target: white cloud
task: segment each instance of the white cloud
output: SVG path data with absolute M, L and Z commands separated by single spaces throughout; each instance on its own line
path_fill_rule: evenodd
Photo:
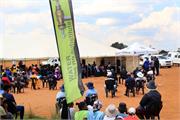
M 129 27 L 129 29 L 141 29 L 150 28 L 154 28 L 162 26 L 167 26 L 173 23 L 174 21 L 173 16 L 177 16 L 178 17 L 180 13 L 180 8 L 172 7 L 167 7 L 161 11 L 156 12 L 152 12 L 148 17 L 144 17 L 143 20 L 138 23 L 135 24 Z
M 139 22 L 124 29 L 119 30 L 119 29 L 112 30 L 106 40 L 107 43 L 109 44 L 114 42 L 117 41 L 125 43 L 139 42 L 143 43 L 147 45 L 151 45 L 157 48 L 162 49 L 174 49 L 174 50 L 178 48 L 180 44 L 179 37 L 180 39 L 180 33 L 179 35 L 180 27 L 180 21 L 179 23 L 180 17 L 179 19 L 180 8 L 172 7 L 166 7 L 161 11 L 157 12 L 153 12 L 148 16 L 143 18 L 142 21 Z M 153 27 L 154 28 L 158 29 L 155 31 L 154 35 L 147 36 L 144 34 L 138 34 L 138 30 L 142 30 L 141 31 L 145 30 L 150 33 Z M 132 32 L 137 32 L 137 34 L 132 34 Z
M 102 13 L 113 12 L 124 12 L 126 13 L 134 11 L 136 8 L 132 2 L 128 0 L 124 1 L 120 0 L 97 0 L 99 1 L 95 0 L 88 0 L 84 1 L 84 0 L 82 1 L 84 2 L 74 1 L 74 10 L 76 15 L 97 15 Z
M 96 21 L 96 25 L 103 26 L 111 26 L 116 24 L 117 23 L 119 22 L 115 19 L 111 18 L 98 18 Z
M 5 14 L 1 13 L 0 16 L 0 18 L 3 18 L 4 24 L 3 22 L 5 33 L 7 34 L 12 33 L 16 33 L 18 30 L 24 32 L 27 28 L 28 30 L 27 26 L 29 25 L 33 25 L 30 27 L 35 27 L 35 30 L 38 26 L 41 29 L 43 29 L 44 33 L 47 33 L 47 31 L 51 31 L 53 30 L 52 27 L 53 29 L 52 19 L 50 11 L 48 12 L 31 13 L 28 12 L 12 14 Z M 24 29 L 25 30 L 20 30 L 20 28 Z M 30 28 L 29 30 L 31 30 Z
M 6 9 L 10 9 L 14 8 L 19 9 L 27 8 L 36 7 L 40 7 L 46 5 L 47 5 L 48 1 L 49 0 L 0 0 L 0 8 Z

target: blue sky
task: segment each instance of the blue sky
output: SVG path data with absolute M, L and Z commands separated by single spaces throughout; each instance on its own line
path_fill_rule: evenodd
M 177 50 L 180 46 L 180 34 L 178 34 L 180 30 L 180 0 L 72 0 L 73 4 L 77 39 L 86 39 L 96 41 L 104 44 L 110 46 L 114 42 L 122 42 L 129 45 L 135 42 L 141 42 L 141 43 L 149 46 L 150 45 L 158 49 L 173 50 Z M 9 49 L 16 50 L 20 47 L 22 51 L 28 49 L 21 44 L 29 44 L 29 47 L 38 46 L 43 46 L 41 47 L 36 47 L 37 51 L 42 51 L 49 50 L 48 54 L 57 54 L 56 45 L 53 28 L 51 14 L 49 4 L 49 0 L 0 0 L 0 43 L 7 45 Z M 0 48 L 2 50 L 6 48 Z

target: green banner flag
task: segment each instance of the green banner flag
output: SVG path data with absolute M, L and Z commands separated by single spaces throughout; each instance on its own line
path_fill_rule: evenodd
M 56 38 L 61 64 L 65 89 L 66 96 L 67 102 L 68 103 L 72 102 L 76 100 L 82 96 L 82 94 L 80 94 L 84 91 L 84 87 L 81 80 L 81 76 L 80 61 L 78 48 L 76 39 L 75 35 L 74 24 L 74 20 L 73 16 L 72 5 L 71 0 L 50 0 L 50 4 L 51 10 L 54 26 Z

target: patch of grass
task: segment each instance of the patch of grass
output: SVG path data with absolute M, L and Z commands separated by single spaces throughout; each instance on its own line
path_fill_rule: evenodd
M 56 112 L 51 111 L 51 118 L 49 119 L 53 120 L 57 120 L 60 119 L 59 116 L 59 114 L 56 114 Z
M 28 113 L 24 115 L 24 119 L 26 120 L 30 119 L 35 120 L 46 120 L 48 118 L 38 116 L 33 113 L 31 107 L 29 107 L 30 109 Z
M 51 118 L 49 119 L 54 120 L 60 119 L 58 115 L 59 114 L 51 114 Z

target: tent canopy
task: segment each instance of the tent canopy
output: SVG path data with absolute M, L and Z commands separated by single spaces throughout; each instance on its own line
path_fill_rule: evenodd
M 30 42 L 32 41 L 24 42 L 26 41 L 20 43 L 22 44 L 17 43 L 20 41 L 16 40 L 18 41 L 13 41 L 9 44 L 5 43 L 0 45 L 0 59 L 7 59 L 11 60 L 22 59 L 28 59 L 45 58 L 54 57 L 58 57 L 57 47 L 56 44 L 55 40 L 45 41 L 45 40 L 41 42 L 35 43 Z M 115 53 L 119 50 L 91 40 L 86 40 L 88 39 L 80 38 L 82 39 L 77 39 L 77 41 L 79 49 L 80 56 L 81 58 L 96 57 L 110 57 L 115 56 Z
M 131 45 L 126 48 L 123 49 L 118 52 L 116 52 L 116 55 L 119 56 L 136 56 L 142 54 L 154 54 L 158 52 L 157 50 L 151 48 L 144 45 L 142 45 L 138 43 L 135 43 Z
M 79 49 L 80 55 L 81 58 L 96 57 L 112 57 L 117 55 L 115 53 L 119 51 L 118 49 L 110 47 L 94 41 L 86 39 L 79 39 L 78 41 L 77 39 Z

